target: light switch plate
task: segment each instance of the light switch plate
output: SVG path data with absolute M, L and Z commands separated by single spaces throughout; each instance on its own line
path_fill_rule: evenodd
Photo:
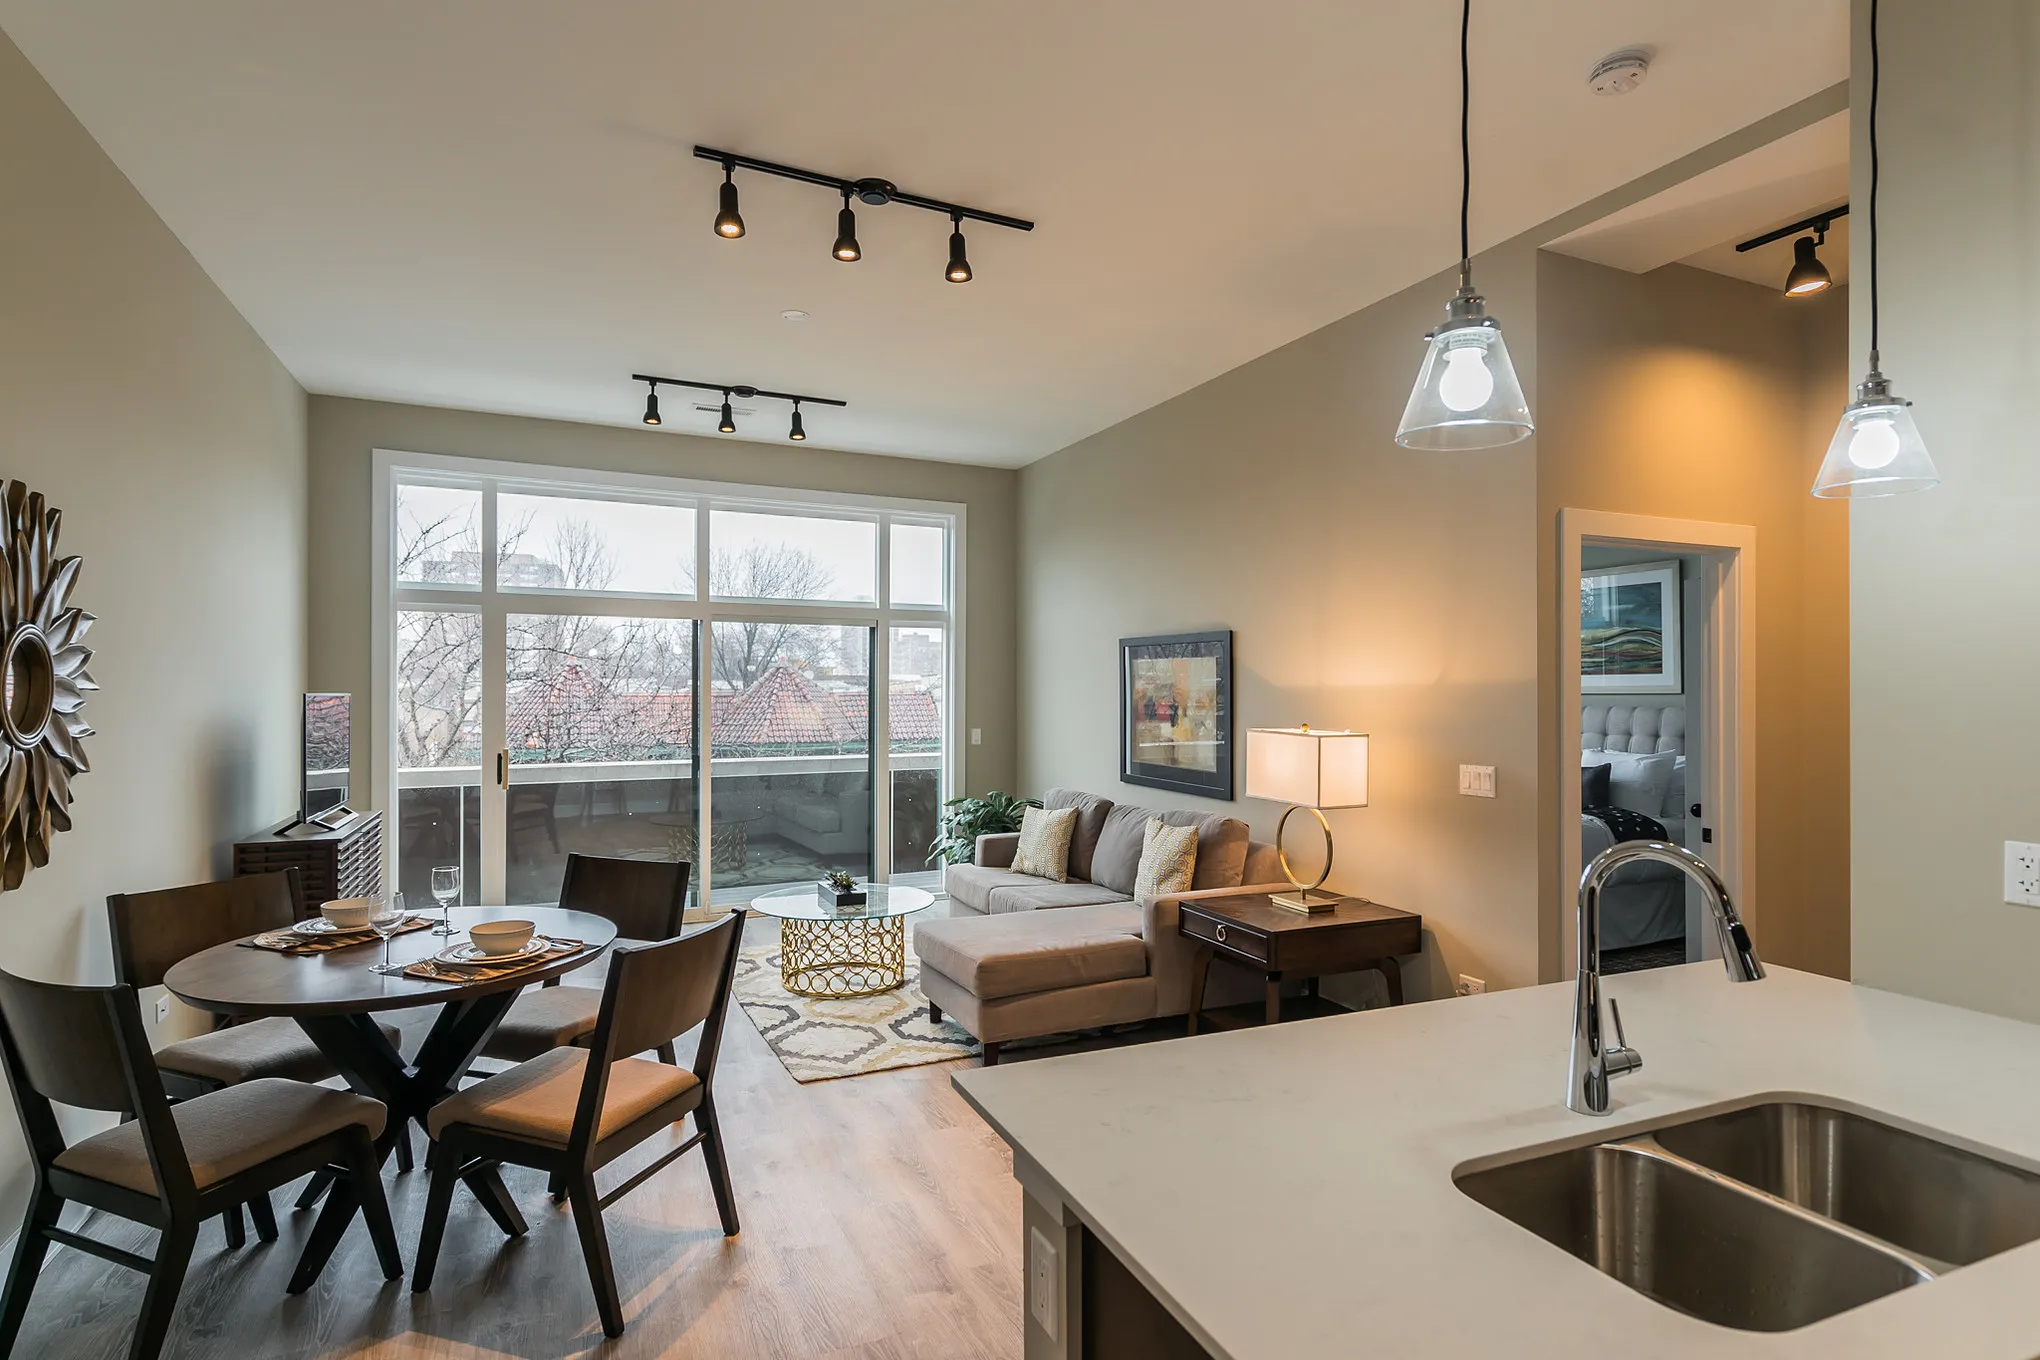
M 1460 765 L 1459 770 L 1459 793 L 1465 796 L 1491 798 L 1496 797 L 1496 769 L 1492 766 Z
M 1058 1262 L 1059 1252 L 1054 1242 L 1036 1226 L 1029 1231 L 1029 1259 L 1027 1289 L 1030 1315 L 1052 1342 L 1058 1339 L 1057 1322 Z
M 2009 904 L 2040 908 L 2040 844 L 2008 841 L 2004 845 L 2004 900 Z
M 982 744 L 982 729 L 974 727 L 970 729 L 970 744 L 975 746 Z

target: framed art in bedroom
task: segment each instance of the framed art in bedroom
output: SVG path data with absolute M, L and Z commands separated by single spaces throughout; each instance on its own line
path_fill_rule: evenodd
M 1580 587 L 1581 688 L 1583 693 L 1683 694 L 1680 563 L 1667 561 L 1582 573 Z
M 1120 779 L 1124 782 L 1231 801 L 1234 791 L 1232 741 L 1232 632 L 1221 631 L 1129 638 L 1120 640 Z

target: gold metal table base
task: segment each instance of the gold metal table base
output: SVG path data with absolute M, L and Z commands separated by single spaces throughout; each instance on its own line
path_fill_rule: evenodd
M 900 987 L 905 979 L 905 926 L 903 917 L 855 918 L 816 920 L 783 918 L 781 924 L 781 976 L 784 989 L 798 995 L 823 998 L 868 996 Z

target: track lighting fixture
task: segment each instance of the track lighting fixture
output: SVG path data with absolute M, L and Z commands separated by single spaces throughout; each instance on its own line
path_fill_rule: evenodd
M 835 189 L 843 196 L 832 254 L 841 261 L 852 262 L 862 258 L 852 200 L 874 207 L 894 203 L 945 213 L 952 221 L 946 279 L 959 284 L 970 280 L 973 272 L 966 257 L 962 223 L 964 218 L 1021 231 L 1033 231 L 1033 222 L 902 191 L 890 181 L 874 177 L 849 179 L 696 145 L 694 156 L 721 164 L 726 177 L 720 191 L 722 210 L 715 221 L 718 234 L 732 239 L 744 234 L 744 225 L 737 211 L 737 192 L 733 180 L 734 169 L 741 168 Z
M 847 186 L 842 189 L 843 206 L 839 212 L 837 236 L 833 246 L 833 253 L 836 259 L 847 262 L 855 262 L 861 258 L 861 249 L 856 238 L 856 218 L 851 203 L 852 190 Z
M 720 188 L 719 212 L 715 220 L 715 229 L 718 235 L 730 239 L 741 238 L 745 233 L 745 226 L 739 211 L 738 191 L 733 181 L 734 162 L 725 158 L 723 165 L 726 179 Z
M 803 443 L 807 438 L 800 410 L 802 403 L 823 405 L 841 408 L 848 405 L 842 400 L 760 389 L 749 385 L 709 383 L 645 374 L 633 374 L 632 381 L 647 383 L 650 389 L 644 419 L 645 425 L 656 426 L 660 424 L 656 392 L 659 385 L 684 387 L 721 394 L 718 430 L 724 434 L 736 433 L 732 397 L 747 401 L 760 397 L 789 401 L 793 406 L 788 439 Z
M 1471 184 L 1471 168 L 1468 120 L 1470 101 L 1469 41 L 1471 0 L 1463 0 L 1460 42 L 1462 198 L 1460 208 L 1460 286 L 1448 305 L 1446 323 L 1425 337 L 1429 347 L 1396 434 L 1396 443 L 1417 450 L 1471 450 L 1511 444 L 1532 434 L 1535 428 L 1497 321 L 1486 313 L 1484 299 L 1473 289 L 1468 226 Z
M 1799 237 L 1794 244 L 1794 263 L 1787 275 L 1784 291 L 1786 297 L 1805 297 L 1824 291 L 1833 285 L 1832 275 L 1817 254 L 1818 247 L 1826 243 L 1826 236 L 1835 220 L 1849 213 L 1847 203 L 1740 243 L 1736 247 L 1738 252 L 1745 252 L 1806 231 L 1814 234 Z
M 1830 498 L 1883 496 L 1932 488 L 1942 480 L 1913 419 L 1910 401 L 1897 396 L 1881 370 L 1878 277 L 1878 198 L 1880 179 L 1878 116 L 1881 74 L 1879 42 L 1879 0 L 1869 0 L 1870 83 L 1868 129 L 1870 160 L 1870 198 L 1868 214 L 1868 241 L 1870 329 L 1869 371 L 1842 415 L 1811 492 L 1815 497 Z
M 961 227 L 961 215 L 952 214 L 953 229 L 949 239 L 949 259 L 945 276 L 948 282 L 965 283 L 972 279 L 972 270 L 966 255 L 966 242 Z

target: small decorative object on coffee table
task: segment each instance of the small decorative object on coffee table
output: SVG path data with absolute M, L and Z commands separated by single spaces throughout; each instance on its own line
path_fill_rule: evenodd
M 865 903 L 837 908 L 825 896 L 806 886 L 793 886 L 764 894 L 751 902 L 751 910 L 781 919 L 781 982 L 788 992 L 811 997 L 852 997 L 876 994 L 900 986 L 906 978 L 904 917 L 930 907 L 934 899 L 928 892 L 908 886 L 871 883 L 865 886 Z
M 1403 1002 L 1398 957 L 1420 951 L 1422 917 L 1357 898 L 1343 898 L 1325 913 L 1308 915 L 1275 905 L 1266 893 L 1247 893 L 1181 902 L 1178 931 L 1198 948 L 1192 973 L 1187 1032 L 1195 1035 L 1200 1021 L 1207 974 L 1214 956 L 1262 976 L 1265 981 L 1265 1022 L 1272 1024 L 1281 1018 L 1280 984 L 1286 980 L 1309 979 L 1308 1014 L 1329 1014 L 1344 1009 L 1318 999 L 1319 977 L 1368 969 L 1381 971 L 1391 1005 Z
M 828 872 L 818 886 L 818 892 L 822 901 L 839 910 L 852 907 L 861 907 L 867 903 L 867 893 L 858 887 L 855 877 L 846 871 L 837 870 Z

